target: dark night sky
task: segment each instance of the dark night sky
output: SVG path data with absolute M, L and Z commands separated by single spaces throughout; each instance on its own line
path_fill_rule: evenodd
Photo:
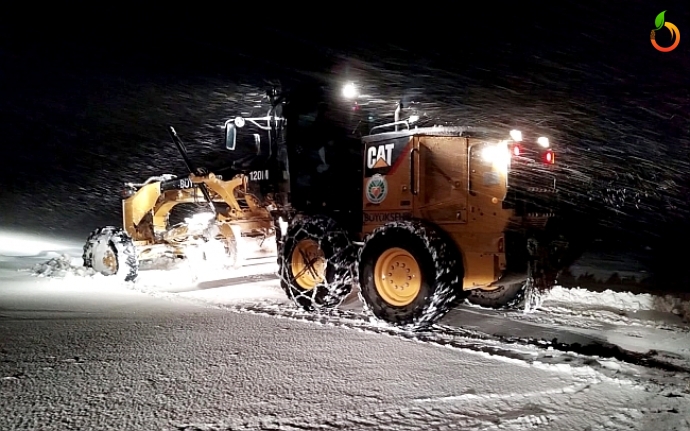
M 436 114 L 457 123 L 481 122 L 504 125 L 516 120 L 549 128 L 567 149 L 569 159 L 585 168 L 643 172 L 647 177 L 637 188 L 659 188 L 659 173 L 674 178 L 686 176 L 690 125 L 689 88 L 690 52 L 686 34 L 690 34 L 690 9 L 685 2 L 613 1 L 585 7 L 581 2 L 483 2 L 470 8 L 460 1 L 455 5 L 425 3 L 385 14 L 350 5 L 329 5 L 312 12 L 293 2 L 263 10 L 233 3 L 202 9 L 164 7 L 154 13 L 119 6 L 99 11 L 57 10 L 0 18 L 0 127 L 5 155 L 1 159 L 0 224 L 30 225 L 38 213 L 60 213 L 41 223 L 65 230 L 76 224 L 86 231 L 97 219 L 117 222 L 119 184 L 164 172 L 181 173 L 183 168 L 167 138 L 165 125 L 176 124 L 194 157 L 216 161 L 229 156 L 222 151 L 220 123 L 253 105 L 255 89 L 241 84 L 264 86 L 265 80 L 280 79 L 288 83 L 317 71 L 334 80 L 355 76 L 389 99 L 413 91 L 417 98 L 432 104 Z M 683 35 L 680 46 L 672 53 L 658 53 L 648 42 L 656 15 L 663 10 Z

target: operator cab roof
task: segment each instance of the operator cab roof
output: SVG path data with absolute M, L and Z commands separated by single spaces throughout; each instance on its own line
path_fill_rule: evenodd
M 362 137 L 363 143 L 370 143 L 399 138 L 405 137 L 422 136 L 445 137 L 456 137 L 486 139 L 501 139 L 501 134 L 492 129 L 480 127 L 436 126 L 430 127 L 414 128 L 396 131 L 377 133 Z

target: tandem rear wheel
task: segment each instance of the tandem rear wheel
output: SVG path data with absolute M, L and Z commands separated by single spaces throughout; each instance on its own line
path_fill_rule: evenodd
M 518 308 L 525 298 L 527 288 L 529 284 L 526 282 L 519 282 L 506 285 L 502 285 L 494 289 L 475 289 L 471 290 L 467 298 L 470 303 L 486 308 L 501 309 L 507 309 Z
M 380 319 L 396 326 L 412 330 L 419 330 L 431 326 L 467 295 L 462 289 L 464 270 L 460 254 L 442 231 L 421 221 L 411 221 L 393 223 L 379 227 L 367 236 L 359 254 L 358 265 L 358 279 L 360 286 L 360 294 L 365 310 Z
M 347 232 L 340 228 L 334 220 L 326 216 L 319 215 L 315 216 L 297 216 L 290 224 L 278 253 L 278 272 L 281 286 L 291 300 L 299 307 L 306 311 L 313 312 L 328 310 L 338 307 L 352 290 L 353 276 L 353 245 L 348 236 Z
M 464 272 L 461 255 L 450 238 L 440 229 L 421 221 L 397 222 L 379 227 L 366 237 L 358 253 L 345 230 L 341 229 L 332 219 L 324 216 L 299 216 L 291 222 L 278 253 L 279 275 L 281 285 L 287 295 L 298 307 L 311 312 L 330 310 L 339 306 L 350 293 L 354 284 L 359 283 L 359 295 L 365 312 L 389 324 L 409 330 L 422 330 L 432 325 L 469 294 L 461 289 Z

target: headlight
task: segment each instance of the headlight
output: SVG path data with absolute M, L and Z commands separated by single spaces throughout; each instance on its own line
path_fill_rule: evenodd
M 549 139 L 545 137 L 539 137 L 537 141 L 538 144 L 544 148 L 548 148 L 550 144 L 549 143 Z
M 482 158 L 485 162 L 495 164 L 502 165 L 506 165 L 510 162 L 511 154 L 507 144 L 503 142 L 498 144 L 486 146 L 482 151 Z
M 206 212 L 201 213 L 196 213 L 189 217 L 185 219 L 186 223 L 191 226 L 198 227 L 202 227 L 208 225 L 211 220 L 215 217 L 215 213 Z
M 358 96 L 358 92 L 357 88 L 354 83 L 348 83 L 343 87 L 342 92 L 342 94 L 344 98 L 349 99 L 353 99 L 357 97 Z
M 244 118 L 238 116 L 238 117 L 235 118 L 234 123 L 237 126 L 235 127 L 241 128 L 245 125 L 245 121 Z
M 493 169 L 502 173 L 503 175 L 507 175 L 508 170 L 511 162 L 511 153 L 506 141 L 497 144 L 489 145 L 482 149 L 481 156 L 485 163 L 492 165 Z
M 518 130 L 511 130 L 510 133 L 511 138 L 515 141 L 517 142 L 521 142 L 522 140 L 522 133 Z

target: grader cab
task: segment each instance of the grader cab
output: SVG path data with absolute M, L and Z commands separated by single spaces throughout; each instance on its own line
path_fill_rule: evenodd
M 555 154 L 544 136 L 523 138 L 517 131 L 499 131 L 469 127 L 411 127 L 409 120 L 399 119 L 400 105 L 394 122 L 374 127 L 366 137 L 352 136 L 352 124 L 344 124 L 336 106 L 314 96 L 306 98 L 294 93 L 292 97 L 272 98 L 272 108 L 265 120 L 268 128 L 281 137 L 270 144 L 284 171 L 276 179 L 289 198 L 272 213 L 289 222 L 287 229 L 278 236 L 278 258 L 281 286 L 296 304 L 309 312 L 335 308 L 357 287 L 366 311 L 391 324 L 416 330 L 433 324 L 461 299 L 492 307 L 515 306 L 527 293 L 542 291 L 552 286 L 569 244 L 549 228 L 554 217 L 550 208 L 557 193 L 550 170 Z M 234 140 L 247 119 L 238 117 L 227 124 L 228 149 L 235 149 Z

